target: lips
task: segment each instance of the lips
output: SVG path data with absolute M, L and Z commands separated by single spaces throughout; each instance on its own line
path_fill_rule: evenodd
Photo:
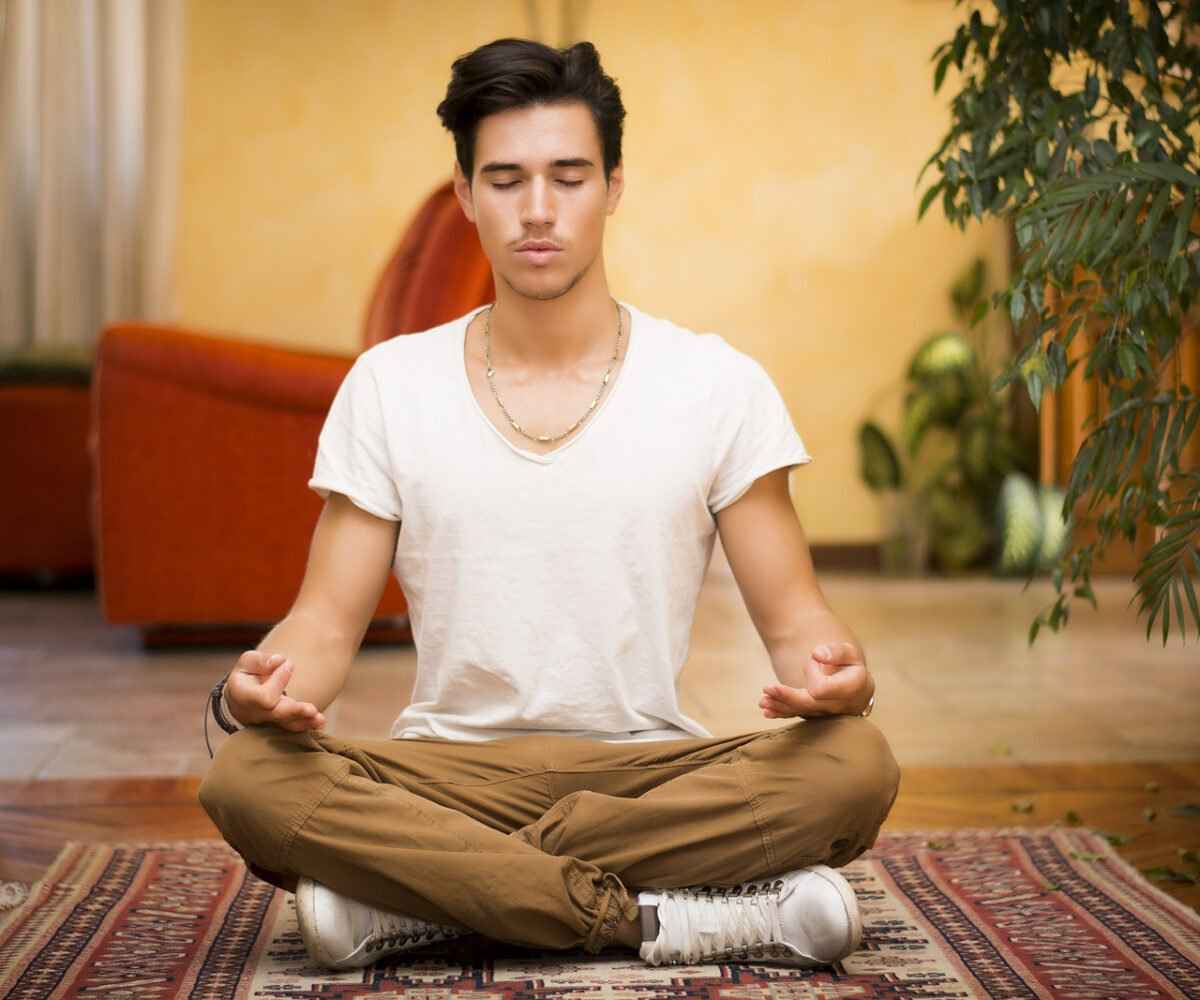
M 556 249 L 523 249 L 518 251 L 518 255 L 524 257 L 528 262 L 535 263 L 543 263 L 551 259 L 560 251 Z

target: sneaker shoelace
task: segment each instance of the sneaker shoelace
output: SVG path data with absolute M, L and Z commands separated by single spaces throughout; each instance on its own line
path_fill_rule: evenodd
M 388 911 L 373 909 L 372 916 L 373 933 L 371 949 L 375 949 L 414 942 L 429 942 L 461 936 L 463 932 L 458 929 L 392 913 Z
M 701 894 L 688 890 L 658 889 L 658 912 L 661 935 L 655 950 L 663 957 L 692 962 L 754 947 L 769 948 L 773 945 L 785 945 L 779 912 L 780 889 L 776 889 L 743 895 Z

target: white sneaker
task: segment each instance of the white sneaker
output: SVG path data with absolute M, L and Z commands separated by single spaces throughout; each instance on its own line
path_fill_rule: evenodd
M 345 896 L 311 879 L 302 877 L 297 883 L 296 904 L 299 929 L 309 955 L 315 962 L 330 968 L 356 968 L 368 965 L 387 955 L 414 950 L 434 941 L 453 939 L 473 932 L 429 922 L 380 909 Z
M 818 865 L 791 871 L 774 878 L 752 881 L 733 887 L 700 886 L 691 888 L 642 890 L 637 893 L 638 905 L 656 905 L 659 927 L 657 939 L 641 943 L 640 956 L 650 964 L 691 964 L 714 959 L 762 959 L 806 967 L 828 964 L 848 956 L 860 946 L 862 924 L 854 891 L 842 875 L 828 866 Z

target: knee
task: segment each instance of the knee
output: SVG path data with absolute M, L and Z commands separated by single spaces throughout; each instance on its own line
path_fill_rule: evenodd
M 856 718 L 856 728 L 860 731 L 859 739 L 862 744 L 860 768 L 868 784 L 872 786 L 873 800 L 882 806 L 886 815 L 897 796 L 900 779 L 900 768 L 888 741 L 878 726 L 866 719 Z
M 199 786 L 197 794 L 201 804 L 212 820 L 220 827 L 222 816 L 240 811 L 249 799 L 253 759 L 262 752 L 265 735 L 261 727 L 248 727 L 232 735 L 220 745 L 210 766 Z
M 889 812 L 899 790 L 900 769 L 889 744 L 879 727 L 869 720 L 858 716 L 834 716 L 828 718 L 807 720 L 799 725 L 805 727 L 812 748 L 820 752 L 837 772 L 836 778 L 831 774 L 835 795 L 842 809 L 854 815 L 874 819 L 881 825 Z
M 856 716 L 842 717 L 845 740 L 841 753 L 848 770 L 847 783 L 853 797 L 855 808 L 868 815 L 877 815 L 880 825 L 890 811 L 898 792 L 900 777 L 900 769 L 888 741 L 878 726 L 869 720 Z
M 293 762 L 295 753 L 304 749 L 297 738 L 304 736 L 269 726 L 251 726 L 231 735 L 219 748 L 208 771 L 200 783 L 197 794 L 200 803 L 214 824 L 231 844 L 241 852 L 261 839 L 258 833 L 277 825 L 282 813 L 294 807 L 288 800 L 296 791 L 294 781 L 284 779 L 296 774 L 298 769 Z
M 866 719 L 850 716 L 847 727 L 852 734 L 845 758 L 848 768 L 842 790 L 844 814 L 851 835 L 835 846 L 835 856 L 828 862 L 835 866 L 846 864 L 873 846 L 898 794 L 900 770 L 888 742 L 878 726 Z

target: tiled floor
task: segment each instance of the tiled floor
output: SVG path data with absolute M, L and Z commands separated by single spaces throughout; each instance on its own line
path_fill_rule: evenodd
M 1100 610 L 1077 600 L 1068 627 L 1058 634 L 1043 629 L 1032 649 L 1026 647 L 1028 625 L 1054 598 L 1053 585 L 1044 579 L 1023 591 L 1024 582 L 980 577 L 907 581 L 822 571 L 820 583 L 833 608 L 859 634 L 878 684 L 876 719 L 888 736 L 902 765 L 1024 762 L 1200 760 L 1200 644 L 1192 634 L 1185 645 L 1176 632 L 1164 649 L 1157 628 L 1150 642 L 1129 601 L 1135 586 L 1123 577 L 1097 577 L 1093 582 Z M 239 650 L 144 651 L 135 628 L 105 624 L 90 591 L 0 591 L 0 778 L 202 774 L 209 763 L 201 724 L 208 688 L 233 665 Z M 762 685 L 775 677 L 719 548 L 697 609 L 691 652 L 680 683 L 682 708 L 717 735 L 788 725 L 790 720 L 764 719 L 756 705 Z M 391 721 L 406 703 L 416 669 L 413 649 L 392 647 L 361 652 L 344 693 L 328 714 L 330 731 L 347 736 L 385 738 Z M 210 724 L 214 747 L 224 735 Z

